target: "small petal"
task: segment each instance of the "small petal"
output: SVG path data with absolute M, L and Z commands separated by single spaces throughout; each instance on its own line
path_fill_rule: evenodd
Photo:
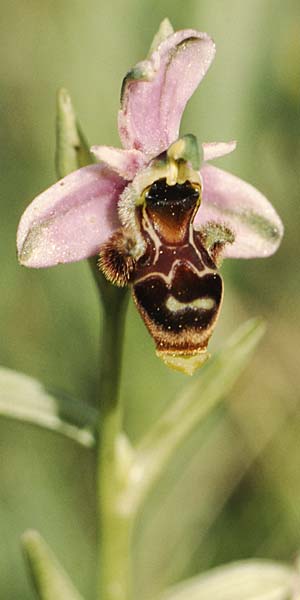
M 206 162 L 226 155 L 232 152 L 236 149 L 237 144 L 238 143 L 234 140 L 227 142 L 216 142 L 204 143 L 202 144 L 203 152 L 203 160 Z
M 226 226 L 234 233 L 235 241 L 225 247 L 223 257 L 240 258 L 266 257 L 274 253 L 279 246 L 283 233 L 283 226 L 279 217 L 267 199 L 257 190 L 249 184 L 229 173 L 210 165 L 204 165 L 201 170 L 201 174 L 203 181 L 203 200 L 195 219 L 195 225 L 199 228 L 209 222 L 215 222 Z
M 119 132 L 124 147 L 128 149 L 135 148 L 153 157 L 159 154 L 168 148 L 170 144 L 178 138 L 180 121 L 185 105 L 205 75 L 214 58 L 215 52 L 215 44 L 207 34 L 198 32 L 194 30 L 183 30 L 175 33 L 162 42 L 157 49 L 148 60 L 138 63 L 128 74 L 123 82 L 121 100 L 121 109 L 119 113 Z
M 124 179 L 131 181 L 139 170 L 144 167 L 147 160 L 144 154 L 137 150 L 125 150 L 107 146 L 92 146 L 91 151 L 99 161 L 104 162 L 109 167 L 115 171 Z
M 17 235 L 17 247 L 20 264 L 30 267 L 47 267 L 62 263 L 74 262 L 94 255 L 98 253 L 100 244 L 107 240 L 113 231 L 120 226 L 117 214 L 117 200 L 127 183 L 117 175 L 101 165 L 90 165 L 74 172 L 59 181 L 36 198 L 25 211 L 20 222 Z

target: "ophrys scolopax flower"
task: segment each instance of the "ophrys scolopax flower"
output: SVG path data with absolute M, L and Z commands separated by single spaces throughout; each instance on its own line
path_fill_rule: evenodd
M 233 175 L 208 164 L 210 160 L 223 156 L 235 149 L 235 142 L 202 144 L 200 153 L 195 137 L 190 134 L 179 138 L 179 124 L 186 103 L 205 75 L 215 56 L 215 46 L 209 35 L 193 30 L 173 31 L 168 21 L 164 21 L 152 44 L 149 57 L 135 66 L 123 80 L 118 125 L 123 149 L 95 145 L 90 149 L 100 163 L 82 168 L 63 178 L 35 199 L 22 216 L 18 230 L 17 243 L 20 263 L 30 267 L 45 267 L 76 261 L 99 254 L 99 268 L 112 283 L 121 286 L 131 284 L 134 301 L 155 342 L 158 355 L 169 365 L 191 373 L 207 359 L 207 345 L 219 314 L 223 295 L 223 284 L 218 268 L 224 257 L 247 258 L 270 255 L 277 249 L 284 231 L 279 217 L 265 197 L 253 187 Z

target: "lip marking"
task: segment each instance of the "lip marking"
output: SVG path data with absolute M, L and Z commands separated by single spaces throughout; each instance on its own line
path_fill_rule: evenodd
M 198 298 L 190 302 L 186 303 L 181 302 L 177 300 L 174 296 L 169 296 L 166 301 L 166 308 L 172 312 L 178 312 L 182 311 L 186 309 L 199 310 L 210 310 L 214 308 L 215 304 L 215 299 L 208 297 Z

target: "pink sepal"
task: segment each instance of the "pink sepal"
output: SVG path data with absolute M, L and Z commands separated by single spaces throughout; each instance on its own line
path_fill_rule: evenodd
M 195 219 L 195 226 L 199 228 L 210 222 L 218 223 L 231 229 L 235 236 L 234 244 L 229 244 L 225 247 L 223 257 L 246 258 L 265 257 L 271 255 L 277 250 L 283 235 L 283 225 L 278 215 L 265 196 L 252 186 L 235 176 L 213 166 L 205 164 L 201 170 L 201 174 L 203 182 L 203 200 Z
M 20 263 L 29 267 L 48 267 L 63 263 L 74 262 L 97 254 L 101 243 L 107 240 L 111 234 L 119 225 L 117 213 L 117 201 L 126 184 L 119 176 L 102 165 L 90 165 L 74 172 L 59 181 L 36 198 L 25 211 L 21 219 L 17 234 L 17 243 L 18 255 Z
M 174 33 L 161 43 L 148 60 L 138 63 L 128 74 L 123 83 L 121 105 L 118 122 L 120 138 L 124 147 L 128 149 L 135 148 L 152 157 L 156 156 L 169 147 L 170 144 L 178 138 L 180 122 L 183 111 L 187 102 L 205 75 L 215 56 L 215 44 L 207 34 L 189 29 Z

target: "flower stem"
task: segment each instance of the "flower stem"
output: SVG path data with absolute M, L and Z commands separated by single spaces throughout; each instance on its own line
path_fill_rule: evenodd
M 100 415 L 97 469 L 98 492 L 99 561 L 98 568 L 98 600 L 131 600 L 130 585 L 130 556 L 131 520 L 130 516 L 122 511 L 119 501 L 122 489 L 123 477 L 127 473 L 123 473 L 124 459 L 127 449 L 124 445 L 125 435 L 122 431 L 122 407 L 119 400 L 119 389 L 123 340 L 125 319 L 128 296 L 127 290 L 120 290 L 105 281 L 103 276 L 93 268 L 97 284 L 102 298 L 103 314 L 103 323 L 101 343 L 100 380 Z

